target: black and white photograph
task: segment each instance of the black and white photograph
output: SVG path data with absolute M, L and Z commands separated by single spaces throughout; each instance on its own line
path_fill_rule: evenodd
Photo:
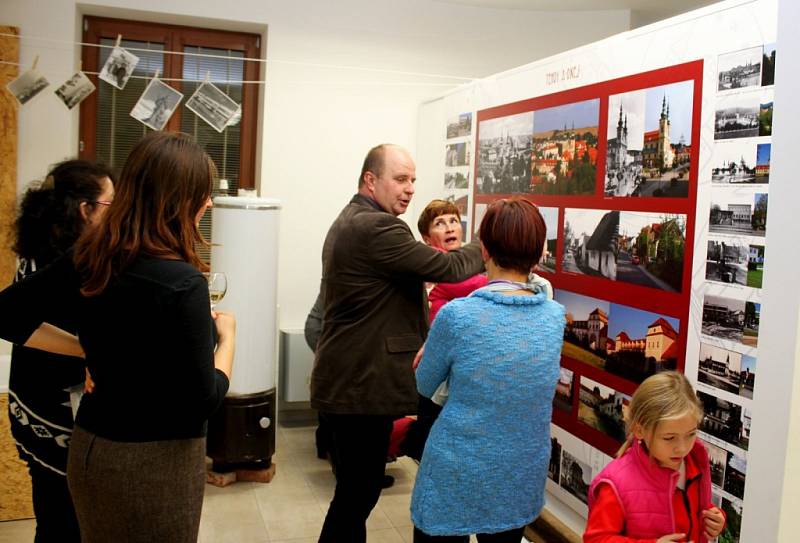
M 573 401 L 573 380 L 574 372 L 561 366 L 559 379 L 557 383 L 555 394 L 553 402 L 554 407 L 568 413 L 572 413 Z
M 469 136 L 471 134 L 472 122 L 472 112 L 465 113 L 461 113 L 456 117 L 448 119 L 446 133 L 447 139 Z
M 625 430 L 624 415 L 630 403 L 631 397 L 602 384 L 582 376 L 580 382 L 578 420 L 592 428 L 605 434 L 621 444 L 625 439 Z
M 542 257 L 538 265 L 538 270 L 555 273 L 556 269 L 556 259 L 559 212 L 559 208 L 549 207 L 538 207 L 539 210 L 544 220 L 546 229 L 547 237 Z
M 691 144 L 692 136 L 694 81 L 683 81 L 609 97 L 605 184 L 605 196 L 632 197 L 688 197 L 692 153 Z
M 501 193 L 499 194 L 530 193 L 531 160 L 534 118 L 534 112 L 525 112 L 519 114 L 482 121 L 479 125 L 478 160 L 476 183 L 477 193 L 482 194 Z
M 561 455 L 562 447 L 557 437 L 553 436 L 551 438 L 551 454 L 548 469 L 548 476 L 554 483 L 558 484 L 560 477 Z
M 469 164 L 469 152 L 468 145 L 465 141 L 464 143 L 447 144 L 446 149 L 445 166 L 449 167 L 468 166 Z
M 569 451 L 562 449 L 562 455 L 560 479 L 560 486 L 585 504 L 588 504 L 588 490 L 592 476 L 592 472 L 590 466 L 574 457 Z
M 744 450 L 748 450 L 751 418 L 749 412 L 739 405 L 698 390 L 697 395 L 703 407 L 704 415 L 700 425 L 700 431 Z
M 715 115 L 715 124 L 714 139 L 719 140 L 759 136 L 760 110 L 760 94 L 756 92 L 748 92 L 727 95 L 718 97 Z
M 461 168 L 461 169 L 445 172 L 444 177 L 444 189 L 469 189 L 469 181 L 470 175 L 469 168 Z
M 703 302 L 701 332 L 707 336 L 715 338 L 738 342 L 742 342 L 742 335 L 745 318 L 745 301 L 742 300 L 707 294 Z
M 740 499 L 743 499 L 745 486 L 747 463 L 746 458 L 739 456 L 729 451 L 724 481 L 723 490 Z
M 89 78 L 81 71 L 76 73 L 60 87 L 55 92 L 68 109 L 72 109 L 92 93 L 96 88 Z
M 732 238 L 726 241 L 712 240 L 708 241 L 705 278 L 709 281 L 747 286 L 748 278 L 748 266 L 750 258 L 750 246 L 739 238 Z
M 562 271 L 600 277 L 672 292 L 681 292 L 683 279 L 686 216 L 662 213 L 611 211 L 567 208 L 565 212 L 564 227 L 564 249 L 562 261 Z
M 24 105 L 48 86 L 49 82 L 41 73 L 34 69 L 31 69 L 24 72 L 13 80 L 7 83 L 6 87 L 15 97 L 20 104 Z
M 752 399 L 755 378 L 756 358 L 731 350 L 701 342 L 700 347 L 698 374 L 698 381 L 718 389 Z
M 720 190 L 712 193 L 709 221 L 709 232 L 717 234 L 729 234 L 755 236 L 765 237 L 766 229 L 768 195 L 764 193 L 756 193 L 746 190 Z
M 131 116 L 154 130 L 162 130 L 174 112 L 183 97 L 181 93 L 171 87 L 158 79 L 153 79 L 148 85 L 143 93 L 130 113 Z
M 751 141 L 745 140 L 731 140 L 715 144 L 712 160 L 712 183 L 719 184 L 735 184 L 765 182 L 756 180 L 756 170 L 757 162 L 756 157 L 757 145 Z
M 722 91 L 757 86 L 761 85 L 761 68 L 763 48 L 759 46 L 720 55 L 718 61 L 718 91 Z
M 239 104 L 229 97 L 221 90 L 210 82 L 205 82 L 199 86 L 195 92 L 186 103 L 186 107 L 212 127 L 218 132 L 222 132 L 236 116 L 240 108 Z
M 114 47 L 111 53 L 103 66 L 98 77 L 120 90 L 124 89 L 135 68 L 139 61 L 139 57 L 121 47 Z
M 709 459 L 711 478 L 711 484 L 723 489 L 724 481 L 725 468 L 727 464 L 728 451 L 706 441 L 702 441 L 707 451 Z

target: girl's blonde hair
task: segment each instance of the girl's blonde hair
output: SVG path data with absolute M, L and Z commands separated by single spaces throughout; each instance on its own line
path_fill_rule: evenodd
M 651 376 L 641 383 L 634 394 L 625 417 L 627 433 L 626 440 L 618 452 L 618 458 L 628 449 L 634 438 L 634 428 L 639 427 L 649 432 L 654 431 L 658 424 L 665 420 L 680 418 L 688 414 L 696 417 L 699 424 L 703 416 L 703 409 L 689 381 L 683 374 L 673 371 L 664 371 Z

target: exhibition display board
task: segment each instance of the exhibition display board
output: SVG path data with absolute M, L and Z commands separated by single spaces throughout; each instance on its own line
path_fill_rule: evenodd
M 496 199 L 519 195 L 537 203 L 547 225 L 546 253 L 536 271 L 554 284 L 555 298 L 567 309 L 561 375 L 554 400 L 551 460 L 547 485 L 550 499 L 579 518 L 587 515 L 587 490 L 592 477 L 609 462 L 624 439 L 623 412 L 638 384 L 651 374 L 668 368 L 684 372 L 695 385 L 705 412 L 699 430 L 710 456 L 714 502 L 725 511 L 729 522 L 719 541 L 738 542 L 748 519 L 747 466 L 751 427 L 759 423 L 757 403 L 758 344 L 764 267 L 770 262 L 766 241 L 776 57 L 777 1 L 728 1 L 475 82 L 423 106 L 420 111 L 419 176 L 444 180 L 429 196 L 450 198 L 461 209 L 466 237 L 475 232 L 488 205 Z

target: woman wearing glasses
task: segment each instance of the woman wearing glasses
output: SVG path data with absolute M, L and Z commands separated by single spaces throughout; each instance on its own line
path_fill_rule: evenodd
M 208 268 L 197 255 L 196 244 L 203 241 L 197 224 L 209 205 L 215 166 L 203 149 L 187 135 L 153 132 L 142 138 L 129 155 L 118 180 L 114 199 L 97 226 L 80 237 L 72 254 L 0 293 L 0 336 L 12 342 L 55 352 L 84 354 L 95 385 L 93 393 L 84 396 L 78 409 L 68 458 L 67 477 L 84 543 L 116 541 L 139 542 L 166 541 L 180 543 L 197 541 L 205 480 L 205 438 L 207 418 L 220 406 L 227 390 L 234 355 L 235 323 L 232 314 L 211 313 L 207 283 L 201 272 Z M 72 308 L 77 317 L 77 339 L 50 325 L 46 310 L 60 306 Z M 214 327 L 219 337 L 215 349 Z
M 15 345 L 12 351 L 9 385 L 9 415 L 12 433 L 21 459 L 27 463 L 32 483 L 32 499 L 37 522 L 35 542 L 80 542 L 80 533 L 66 479 L 68 443 L 72 434 L 74 414 L 71 405 L 71 391 L 80 390 L 84 379 L 84 359 L 59 355 Z M 83 230 L 97 224 L 114 195 L 113 174 L 103 166 L 80 160 L 69 160 L 56 165 L 48 174 L 45 181 L 27 190 L 23 197 L 16 223 L 14 250 L 18 256 L 17 281 L 45 267 L 70 249 Z M 73 334 L 76 330 L 76 315 L 66 308 L 56 308 L 49 322 Z

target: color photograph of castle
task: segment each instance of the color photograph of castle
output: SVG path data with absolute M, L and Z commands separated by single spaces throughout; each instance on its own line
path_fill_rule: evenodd
M 536 194 L 556 194 L 563 195 L 594 194 L 596 181 L 597 142 L 599 122 L 599 98 L 535 111 L 530 186 L 530 192 Z
M 530 191 L 531 144 L 534 125 L 534 112 L 525 112 L 518 114 L 481 121 L 478 130 L 478 173 L 476 179 L 476 189 L 478 194 L 503 194 L 526 193 Z
M 676 369 L 679 356 L 679 340 L 680 325 L 678 319 L 618 304 L 611 304 L 606 345 L 607 352 L 605 370 L 633 382 L 639 383 L 648 377 L 660 371 Z
M 562 350 L 562 356 L 602 369 L 605 369 L 606 346 L 608 335 L 608 317 L 611 304 L 607 301 L 577 294 L 563 290 L 554 290 L 554 299 L 563 305 L 566 310 L 566 325 L 564 333 L 564 344 Z
M 631 397 L 585 377 L 581 377 L 580 381 L 579 404 L 578 420 L 583 423 L 607 435 L 621 444 L 625 438 L 624 414 L 630 403 Z
M 662 197 L 687 197 L 692 153 L 693 80 L 615 95 L 609 96 L 609 119 L 607 129 L 605 196 Z

